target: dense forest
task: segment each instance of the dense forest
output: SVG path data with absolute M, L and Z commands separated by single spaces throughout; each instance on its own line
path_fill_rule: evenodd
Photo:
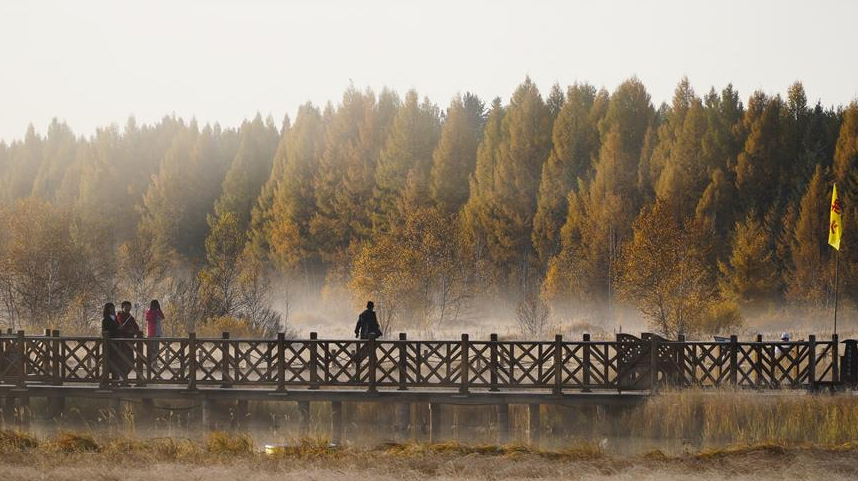
M 289 298 L 299 292 L 315 295 L 322 302 L 347 298 L 355 308 L 372 297 L 387 328 L 435 330 L 480 315 L 481 305 L 504 309 L 527 336 L 545 335 L 546 326 L 578 317 L 606 324 L 623 308 L 636 308 L 659 333 L 697 335 L 726 331 L 777 309 L 827 310 L 833 299 L 834 251 L 826 245 L 831 185 L 836 183 L 844 198 L 844 241 L 840 257 L 840 303 L 848 305 L 858 300 L 858 250 L 851 241 L 858 231 L 858 181 L 858 103 L 834 108 L 808 103 L 802 83 L 792 84 L 785 97 L 755 91 L 745 102 L 731 85 L 700 95 L 682 78 L 669 104 L 654 105 L 643 83 L 632 77 L 610 92 L 581 82 L 541 94 L 529 78 L 506 101 L 461 94 L 443 108 L 417 94 L 348 88 L 337 105 L 302 105 L 293 119 L 254 118 L 233 129 L 169 116 L 152 125 L 140 125 L 131 117 L 123 127 L 108 126 L 87 137 L 77 136 L 66 123 L 54 120 L 43 136 L 31 125 L 22 139 L 0 144 L 0 324 L 27 329 L 51 326 L 70 332 L 96 332 L 102 302 L 123 298 L 142 303 L 156 296 L 166 304 L 174 333 L 226 327 L 264 335 L 288 328 Z

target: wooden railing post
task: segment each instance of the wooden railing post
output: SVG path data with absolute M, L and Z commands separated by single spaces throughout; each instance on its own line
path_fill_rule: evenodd
M 554 351 L 553 355 L 554 373 L 553 386 L 552 393 L 555 395 L 562 395 L 563 373 L 563 343 L 562 334 L 556 334 L 554 341 Z
M 191 331 L 188 335 L 188 364 L 189 368 L 188 373 L 188 390 L 196 390 L 197 365 L 197 356 L 196 333 Z
M 730 335 L 730 365 L 729 370 L 730 384 L 734 387 L 738 385 L 738 340 L 737 335 Z
M 318 389 L 319 387 L 318 360 L 318 342 L 317 344 L 318 334 L 315 332 L 310 332 L 310 341 L 309 345 L 310 351 L 309 367 L 310 373 L 310 383 L 309 389 Z
M 811 389 L 815 389 L 816 379 L 816 335 L 808 335 L 808 382 L 811 388 Z
M 398 390 L 402 391 L 407 390 L 407 333 L 399 333 L 399 357 L 398 361 L 399 381 L 399 385 Z
M 18 364 L 17 369 L 18 379 L 17 386 L 22 389 L 26 384 L 26 344 L 25 331 L 20 329 L 17 333 L 18 347 Z
M 839 339 L 838 334 L 832 334 L 832 349 L 831 349 L 833 358 L 832 373 L 832 380 L 835 384 L 840 382 L 840 369 L 839 346 Z
M 762 354 L 763 348 L 762 346 L 763 338 L 762 334 L 757 334 L 756 339 L 756 344 L 754 349 L 755 355 L 754 369 L 756 374 L 755 387 L 759 389 L 762 384 Z
M 377 341 L 375 337 L 370 337 L 367 342 L 369 366 L 368 367 L 368 392 L 372 393 L 376 393 L 376 381 L 377 359 L 376 349 Z
M 582 392 L 591 392 L 591 367 L 592 369 L 591 360 L 591 351 L 592 347 L 590 343 L 591 341 L 591 335 L 588 333 L 583 333 L 582 338 L 584 343 L 583 348 L 583 362 L 584 364 L 582 373 L 583 387 Z
M 285 334 L 284 332 L 278 332 L 277 337 L 277 391 L 285 391 L 286 382 L 285 377 L 286 366 L 285 365 L 285 351 L 286 347 Z
M 60 330 L 52 330 L 52 336 L 53 338 L 51 342 L 52 358 L 53 363 L 52 368 L 52 375 L 55 385 L 62 385 L 63 383 L 64 371 L 63 373 L 64 360 L 62 356 L 61 342 L 59 338 L 60 334 Z
M 101 359 L 101 375 L 100 388 L 105 389 L 109 386 L 110 374 L 110 365 L 109 361 L 110 345 L 110 340 L 108 331 L 102 331 L 101 348 L 102 348 Z
M 135 336 L 135 340 L 133 343 L 132 355 L 134 359 L 134 363 L 136 378 L 136 386 L 141 387 L 145 386 L 144 364 L 143 353 L 144 352 L 143 348 L 145 341 L 144 341 L 142 332 L 138 332 Z M 140 347 L 139 351 L 136 347 Z
M 221 388 L 230 388 L 232 385 L 232 379 L 230 371 L 231 362 L 230 349 L 230 333 L 223 331 L 221 338 L 221 375 L 222 381 Z
M 470 372 L 469 339 L 469 335 L 463 333 L 461 336 L 461 357 L 460 386 L 459 390 L 460 394 L 467 394 L 469 390 Z
M 676 362 L 679 369 L 677 374 L 676 385 L 680 387 L 683 387 L 687 385 L 685 377 L 686 369 L 686 358 L 685 354 L 686 338 L 685 334 L 678 334 L 678 345 L 676 351 Z
M 490 335 L 490 391 L 495 392 L 499 390 L 498 387 L 498 336 L 495 332 Z
M 657 392 L 658 372 L 658 339 L 656 335 L 652 335 L 650 338 L 650 361 L 651 365 L 650 374 L 650 389 L 653 393 Z

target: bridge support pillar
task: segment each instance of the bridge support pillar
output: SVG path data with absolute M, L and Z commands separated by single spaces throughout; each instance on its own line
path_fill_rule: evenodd
M 497 421 L 497 440 L 498 444 L 505 444 L 509 442 L 509 405 L 504 403 L 496 405 Z
M 441 437 L 441 404 L 437 403 L 429 403 L 429 443 L 436 443 L 440 441 Z
M 47 398 L 47 406 L 49 410 L 49 416 L 54 419 L 59 418 L 63 415 L 65 408 L 65 396 L 54 396 Z
M 143 398 L 141 401 L 141 415 L 140 420 L 146 423 L 154 424 L 155 420 L 155 414 L 154 403 L 153 399 L 149 398 Z
M 237 401 L 233 418 L 233 429 L 239 429 L 244 428 L 247 424 L 249 416 L 249 401 L 241 399 Z
M 309 432 L 310 418 L 310 401 L 298 401 L 299 419 L 299 436 L 303 438 L 304 437 L 308 436 Z
M 342 402 L 338 401 L 331 401 L 331 443 L 338 446 L 342 443 L 343 429 L 343 423 Z
M 410 436 L 409 436 L 411 420 L 411 403 L 397 403 L 397 409 L 395 427 L 399 440 L 404 442 L 408 440 Z
M 3 421 L 12 424 L 16 418 L 16 401 L 14 396 L 7 394 L 4 399 L 3 408 Z
M 207 431 L 213 429 L 213 409 L 214 407 L 211 399 L 203 397 L 201 401 L 201 416 L 202 428 Z
M 536 446 L 540 445 L 541 435 L 541 427 L 540 404 L 528 404 L 528 411 L 529 418 L 528 429 L 528 439 L 530 444 Z

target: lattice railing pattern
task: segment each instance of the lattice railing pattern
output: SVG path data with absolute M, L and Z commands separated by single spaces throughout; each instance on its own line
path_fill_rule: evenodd
M 291 386 L 419 389 L 426 388 L 491 389 L 549 389 L 556 392 L 597 389 L 644 390 L 662 385 L 711 387 L 730 386 L 749 388 L 795 388 L 837 380 L 836 338 L 829 341 L 763 342 L 739 342 L 735 337 L 726 342 L 674 341 L 651 336 L 618 335 L 616 341 L 566 341 L 559 337 L 551 341 L 469 340 L 465 335 L 461 341 L 409 340 L 365 340 L 273 339 L 201 339 L 196 338 L 116 339 L 81 337 L 26 336 L 0 335 L 0 384 L 45 383 L 129 383 L 133 385 L 154 384 L 200 386 L 264 386 L 284 389 Z M 104 358 L 106 342 L 108 357 Z

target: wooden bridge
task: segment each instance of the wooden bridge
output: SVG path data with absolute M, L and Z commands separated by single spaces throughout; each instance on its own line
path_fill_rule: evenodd
M 668 340 L 652 334 L 637 336 L 618 334 L 614 340 L 592 340 L 586 334 L 579 341 L 556 336 L 553 341 L 502 341 L 494 334 L 487 340 L 474 340 L 464 333 L 459 340 L 410 340 L 404 333 L 394 340 L 325 340 L 312 333 L 309 339 L 287 339 L 283 333 L 271 339 L 231 339 L 227 332 L 220 338 L 197 338 L 194 332 L 183 338 L 109 339 L 105 334 L 101 337 L 61 337 L 58 331 L 45 331 L 44 335 L 28 336 L 22 331 L 0 335 L 0 394 L 5 396 L 7 410 L 28 401 L 31 396 L 50 398 L 55 409 L 62 409 L 64 397 L 139 398 L 150 404 L 152 399 L 200 399 L 204 409 L 211 400 L 273 400 L 298 401 L 301 413 L 309 412 L 309 401 L 332 402 L 334 439 L 342 423 L 336 416 L 342 402 L 369 402 L 449 404 L 491 404 L 497 406 L 499 425 L 505 425 L 508 404 L 526 404 L 536 408 L 530 422 L 538 422 L 539 404 L 636 404 L 663 386 L 735 387 L 752 389 L 811 388 L 839 382 L 838 339 L 818 340 L 813 335 L 802 341 L 741 341 L 735 336 L 718 341 Z

